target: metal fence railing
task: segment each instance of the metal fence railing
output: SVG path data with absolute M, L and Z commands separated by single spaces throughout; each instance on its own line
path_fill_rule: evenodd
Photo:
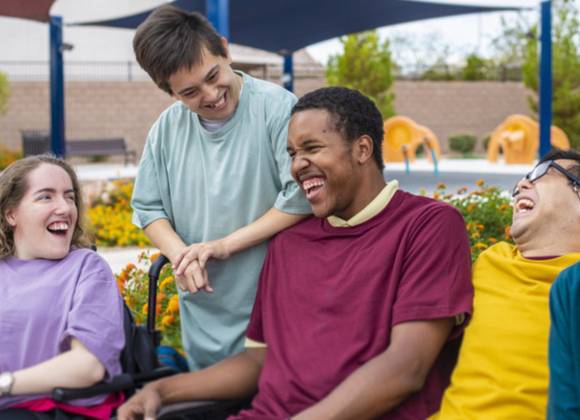
M 139 66 L 135 61 L 65 61 L 64 66 L 64 70 L 65 80 L 72 81 L 133 81 L 148 80 L 148 76 Z M 8 75 L 9 80 L 16 81 L 44 81 L 49 80 L 50 69 L 50 65 L 48 61 L 0 61 L 0 71 Z

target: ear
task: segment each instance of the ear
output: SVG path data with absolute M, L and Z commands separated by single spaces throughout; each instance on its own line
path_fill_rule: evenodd
M 229 45 L 227 39 L 224 37 L 220 37 L 221 42 L 226 52 L 226 55 L 229 62 L 231 63 L 232 60 L 229 49 Z
M 363 135 L 354 141 L 353 145 L 353 149 L 354 157 L 358 163 L 362 165 L 366 163 L 373 158 L 374 145 L 371 137 L 367 135 Z
M 13 227 L 16 226 L 16 219 L 14 215 L 14 211 L 10 209 L 5 212 L 5 218 L 9 225 Z

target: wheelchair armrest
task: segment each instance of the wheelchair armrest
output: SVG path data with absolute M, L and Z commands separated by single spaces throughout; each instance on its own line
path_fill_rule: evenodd
M 121 374 L 112 378 L 112 380 L 108 382 L 100 382 L 92 386 L 85 388 L 55 388 L 52 392 L 52 397 L 55 401 L 62 402 L 77 399 L 88 398 L 103 394 L 108 394 L 113 392 L 125 390 L 133 388 L 135 384 L 134 379 L 128 374 Z
M 137 374 L 133 376 L 134 383 L 138 386 L 144 383 L 149 382 L 179 373 L 175 370 L 170 367 L 166 366 L 161 366 L 152 371 L 145 373 Z

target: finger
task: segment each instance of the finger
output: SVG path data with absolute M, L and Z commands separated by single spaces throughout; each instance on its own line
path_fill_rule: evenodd
M 144 406 L 144 420 L 154 420 L 156 419 L 156 415 L 159 408 L 159 402 L 157 398 L 149 398 L 145 399 Z
M 185 274 L 187 287 L 187 291 L 188 291 L 193 294 L 197 293 L 200 290 L 196 283 L 195 278 L 193 272 L 193 266 L 190 265 L 187 270 Z
M 183 257 L 180 262 L 176 267 L 178 267 L 173 271 L 178 274 L 180 274 L 179 275 L 184 273 L 188 266 L 197 260 L 197 256 L 198 254 L 197 250 L 193 251 L 194 250 L 187 252 Z
M 211 249 L 206 248 L 206 249 L 199 253 L 198 258 L 198 262 L 201 269 L 204 270 L 205 268 L 206 263 L 213 255 L 213 253 Z
M 198 262 L 197 261 L 192 264 L 192 270 L 193 277 L 196 287 L 200 290 L 204 289 L 206 285 L 206 278 L 203 273 Z
M 209 280 L 209 278 L 207 270 L 204 269 L 202 272 L 204 277 L 205 283 L 204 290 L 209 293 L 211 293 L 215 290 L 211 287 Z
M 176 285 L 180 290 L 185 291 L 186 291 L 188 287 L 187 284 L 187 280 L 186 276 L 182 275 L 174 275 L 174 280 L 175 278 Z

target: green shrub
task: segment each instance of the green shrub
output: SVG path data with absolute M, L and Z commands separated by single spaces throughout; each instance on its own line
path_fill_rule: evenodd
M 449 146 L 451 150 L 461 153 L 464 155 L 472 153 L 474 149 L 477 139 L 475 135 L 469 134 L 460 134 L 449 137 Z
M 440 183 L 433 194 L 433 198 L 447 202 L 459 210 L 465 220 L 465 224 L 470 240 L 472 260 L 475 261 L 481 252 L 499 241 L 511 241 L 510 228 L 512 217 L 511 197 L 499 188 L 486 185 L 482 179 L 476 182 L 478 188 L 471 191 L 466 187 L 461 188 L 454 194 L 446 192 L 446 185 Z
M 491 134 L 488 134 L 484 136 L 481 141 L 482 141 L 483 148 L 485 152 L 487 152 L 490 140 L 491 140 Z

